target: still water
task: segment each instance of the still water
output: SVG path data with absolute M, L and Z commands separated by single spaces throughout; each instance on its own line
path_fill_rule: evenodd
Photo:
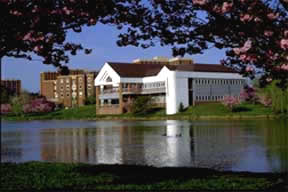
M 169 166 L 177 167 L 182 166 L 204 167 L 222 170 L 264 172 L 288 172 L 288 120 L 277 120 L 205 121 L 180 121 L 174 120 L 152 121 L 50 121 L 34 121 L 12 122 L 2 121 L 1 126 L 1 161 L 23 162 L 33 160 L 55 162 L 82 162 L 94 164 L 133 164 L 150 165 L 158 167 Z

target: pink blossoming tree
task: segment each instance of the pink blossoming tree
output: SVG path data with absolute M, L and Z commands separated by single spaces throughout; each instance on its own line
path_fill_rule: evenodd
M 80 44 L 66 41 L 66 35 L 69 30 L 80 32 L 83 26 L 92 26 L 98 23 L 113 25 L 121 30 L 117 44 L 121 46 L 131 45 L 146 48 L 158 43 L 163 46 L 167 45 L 172 47 L 174 56 L 181 55 L 202 53 L 207 49 L 214 47 L 226 50 L 227 57 L 220 63 L 236 69 L 243 74 L 253 78 L 259 72 L 263 73 L 262 84 L 267 84 L 266 79 L 279 80 L 279 87 L 287 87 L 288 83 L 287 57 L 288 53 L 288 0 L 282 0 L 96 0 L 32 0 L 28 1 L 22 0 L 0 0 L 0 58 L 5 56 L 31 58 L 31 52 L 43 58 L 43 63 L 52 64 L 59 67 L 63 63 L 67 63 L 69 59 L 66 53 L 68 51 L 73 55 L 83 48 Z M 90 49 L 85 49 L 85 53 L 90 53 Z
M 233 108 L 238 105 L 240 104 L 240 99 L 238 97 L 232 96 L 225 96 L 222 102 L 224 106 L 225 105 L 227 107 L 232 111 L 233 111 Z

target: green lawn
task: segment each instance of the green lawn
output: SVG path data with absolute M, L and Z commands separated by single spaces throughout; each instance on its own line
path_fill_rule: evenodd
M 252 115 L 269 115 L 273 114 L 273 111 L 269 108 L 259 104 L 254 104 L 244 103 L 237 106 L 233 112 L 223 105 L 224 104 L 218 103 L 210 103 L 208 104 L 201 104 L 193 107 L 189 107 L 187 110 L 182 113 L 183 114 L 198 116 L 214 116 L 233 115 L 247 115 L 245 116 Z
M 252 104 L 244 103 L 237 106 L 234 112 L 231 111 L 220 103 L 210 103 L 208 104 L 202 104 L 194 106 L 189 107 L 183 112 L 172 115 L 167 116 L 165 113 L 165 109 L 155 109 L 151 110 L 148 114 L 134 115 L 130 113 L 126 114 L 116 115 L 96 115 L 96 109 L 95 105 L 89 105 L 75 108 L 67 109 L 61 109 L 50 113 L 40 114 L 25 114 L 17 116 L 13 115 L 3 115 L 2 118 L 6 120 L 38 120 L 59 119 L 63 119 L 67 120 L 74 119 L 85 119 L 89 120 L 96 119 L 123 119 L 127 120 L 132 119 L 136 120 L 138 119 L 145 120 L 170 119 L 186 119 L 209 118 L 253 118 L 282 117 L 287 117 L 287 116 L 276 114 L 269 108 L 259 104 Z
M 17 191 L 38 190 L 74 190 L 78 191 L 97 190 L 139 190 L 143 191 L 152 190 L 217 190 L 230 190 L 234 191 L 243 190 L 263 190 L 276 189 L 283 192 L 287 186 L 285 182 L 285 175 L 268 173 L 246 173 L 220 172 L 208 169 L 194 168 L 159 168 L 143 166 L 129 165 L 98 165 L 76 164 L 53 163 L 35 162 L 18 164 L 6 163 L 1 163 L 1 181 L 0 190 L 3 191 L 13 190 Z

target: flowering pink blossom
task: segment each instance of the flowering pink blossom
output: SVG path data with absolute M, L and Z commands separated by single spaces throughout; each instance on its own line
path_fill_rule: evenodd
M 287 50 L 288 48 L 288 39 L 282 39 L 280 42 L 280 47 L 285 50 Z
M 288 71 L 288 64 L 283 64 L 279 67 L 283 70 Z
M 27 33 L 23 38 L 24 41 L 29 40 L 31 40 L 32 36 L 32 32 L 31 31 Z
M 233 110 L 233 107 L 236 105 L 240 104 L 240 101 L 238 97 L 232 96 L 224 96 L 224 98 L 222 102 L 222 104 L 229 108 L 231 110 Z
M 288 30 L 285 30 L 284 32 L 284 36 L 287 37 L 288 37 Z
M 240 55 L 240 53 L 244 53 L 248 51 L 252 46 L 252 41 L 251 40 L 247 40 L 244 44 L 243 47 L 239 48 L 233 48 L 233 50 L 236 55 Z
M 22 14 L 22 13 L 16 10 L 13 11 L 12 9 L 10 12 L 10 14 L 17 16 L 21 16 Z
M 65 6 L 63 9 L 63 10 L 66 15 L 70 15 L 72 12 L 73 11 Z
M 12 108 L 10 104 L 1 104 L 0 109 L 1 114 L 4 114 L 12 112 Z
M 232 9 L 233 5 L 232 1 L 231 3 L 225 2 L 224 2 L 222 6 L 222 13 L 224 13 L 228 12 Z
M 248 72 L 253 72 L 254 70 L 255 69 L 251 66 L 246 66 L 245 71 Z
M 34 47 L 33 51 L 38 52 L 40 52 L 43 48 L 43 46 L 42 45 L 38 45 Z
M 222 14 L 222 8 L 220 6 L 216 5 L 213 7 L 213 10 L 215 13 Z
M 273 35 L 274 33 L 274 32 L 269 30 L 265 30 L 264 33 L 265 36 L 269 37 Z
M 277 58 L 279 57 L 279 54 L 278 53 L 274 53 L 270 50 L 268 50 L 267 55 L 269 58 L 269 59 L 274 61 L 278 59 Z
M 255 17 L 254 20 L 257 24 L 258 23 L 262 21 L 259 17 Z
M 247 22 L 251 20 L 252 18 L 253 20 L 253 16 L 250 15 L 246 13 L 247 14 L 241 15 L 240 16 L 240 20 L 243 22 Z
M 240 56 L 240 60 L 244 62 L 246 61 L 247 55 L 245 54 L 241 54 Z
M 233 48 L 234 53 L 237 55 L 239 55 L 241 53 L 241 49 L 239 48 Z
M 267 14 L 268 19 L 273 20 L 277 18 L 278 18 L 279 14 L 280 13 L 275 14 L 277 13 L 271 13 Z
M 272 79 L 273 78 L 270 77 L 266 78 L 266 82 L 270 83 L 271 81 L 272 83 Z
M 245 87 L 241 90 L 240 95 L 240 99 L 241 101 L 256 102 L 258 98 L 256 93 L 256 89 L 250 86 L 243 86 Z
M 205 5 L 207 2 L 207 0 L 192 0 L 193 2 L 193 4 L 198 5 Z
M 242 46 L 242 51 L 245 52 L 246 52 L 251 48 L 252 44 L 251 40 L 247 40 L 244 44 L 243 48 Z

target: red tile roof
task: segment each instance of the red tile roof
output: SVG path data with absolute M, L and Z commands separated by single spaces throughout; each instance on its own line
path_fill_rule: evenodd
M 196 64 L 198 63 L 192 64 L 168 65 L 160 64 L 144 64 L 124 63 L 108 62 L 109 65 L 122 77 L 141 77 L 154 76 L 158 74 L 165 65 L 169 70 L 178 71 L 185 71 L 206 72 L 216 72 L 233 73 L 237 73 L 237 72 L 229 68 L 222 65 L 216 64 Z

